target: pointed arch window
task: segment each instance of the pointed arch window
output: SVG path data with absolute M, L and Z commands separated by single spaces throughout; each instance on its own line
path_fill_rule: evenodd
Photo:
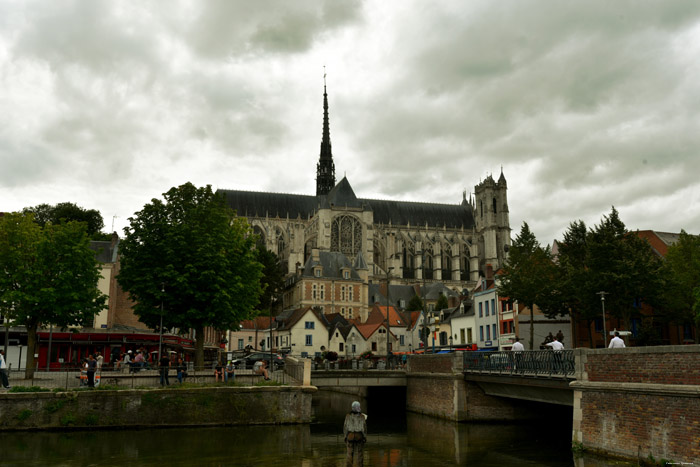
M 331 251 L 340 252 L 349 258 L 355 257 L 360 250 L 362 241 L 362 227 L 360 222 L 355 217 L 347 215 L 342 215 L 333 219 L 331 227 Z

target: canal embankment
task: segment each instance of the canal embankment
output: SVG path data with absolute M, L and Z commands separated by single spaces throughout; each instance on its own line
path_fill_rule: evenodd
M 141 389 L 12 393 L 0 393 L 0 431 L 19 430 L 34 430 L 114 428 L 249 425 L 310 423 L 312 419 L 311 400 L 317 389 L 312 386 L 271 386 L 249 387 L 222 386 L 218 387 L 163 389 Z

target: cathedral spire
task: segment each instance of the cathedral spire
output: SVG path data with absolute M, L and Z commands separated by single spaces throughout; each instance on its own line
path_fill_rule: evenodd
M 322 139 L 321 144 L 319 161 L 317 165 L 317 172 L 316 181 L 317 185 L 316 194 L 318 196 L 328 194 L 335 185 L 335 168 L 332 156 L 332 151 L 331 147 L 329 126 L 328 103 L 326 87 L 326 74 L 324 65 L 324 97 L 323 106 L 324 110 Z

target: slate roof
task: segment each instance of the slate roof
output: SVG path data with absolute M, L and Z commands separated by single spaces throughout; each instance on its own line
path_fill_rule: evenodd
M 313 216 L 318 209 L 332 205 L 345 207 L 362 208 L 373 211 L 375 223 L 383 224 L 439 227 L 472 229 L 476 226 L 470 205 L 409 202 L 357 198 L 345 176 L 327 195 L 317 196 L 232 190 L 216 190 L 224 196 L 227 203 L 239 216 L 248 217 L 297 218 L 306 219 Z
M 315 196 L 275 193 L 229 190 L 216 190 L 223 195 L 227 203 L 239 216 L 248 217 L 275 217 L 296 219 L 300 218 L 305 219 L 313 215 L 320 205 L 321 200 Z
M 356 196 L 346 177 L 343 178 L 324 198 L 324 207 L 330 207 L 334 206 L 356 208 L 363 208 L 363 204 Z
M 350 270 L 350 279 L 355 280 L 360 280 L 360 277 L 350 261 L 343 253 L 337 252 L 319 251 L 319 260 L 315 261 L 312 254 L 307 260 L 302 274 L 303 276 L 314 277 L 314 272 L 313 268 L 318 265 L 322 266 L 322 278 L 342 278 L 341 269 L 346 268 Z
M 97 260 L 102 263 L 115 263 L 117 258 L 118 246 L 118 241 L 112 249 L 112 241 L 89 241 L 89 248 L 96 252 L 95 256 Z
M 449 299 L 451 297 L 459 297 L 458 293 L 444 285 L 444 282 L 433 282 L 420 287 L 419 297 L 423 300 L 428 301 L 437 301 L 441 293 Z M 417 294 L 413 285 L 390 285 L 389 288 L 390 297 L 393 305 L 397 304 L 400 300 L 404 300 L 407 304 Z M 387 299 L 382 293 L 382 284 L 373 283 L 369 285 L 368 295 L 369 305 L 379 304 L 383 305 L 387 305 Z

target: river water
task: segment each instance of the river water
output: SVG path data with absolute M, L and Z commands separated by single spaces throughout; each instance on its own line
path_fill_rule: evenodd
M 335 467 L 344 465 L 345 448 L 342 436 L 342 422 L 354 397 L 341 394 L 320 392 L 313 399 L 315 422 L 310 425 L 115 430 L 82 432 L 31 432 L 3 433 L 0 437 L 0 466 L 158 466 L 270 466 Z M 368 441 L 365 446 L 365 466 L 403 467 L 414 466 L 553 466 L 598 467 L 617 464 L 587 457 L 575 459 L 571 451 L 571 428 L 570 410 L 543 411 L 542 421 L 513 424 L 458 424 L 405 412 L 399 403 L 380 399 L 362 400 L 364 412 L 368 414 Z

